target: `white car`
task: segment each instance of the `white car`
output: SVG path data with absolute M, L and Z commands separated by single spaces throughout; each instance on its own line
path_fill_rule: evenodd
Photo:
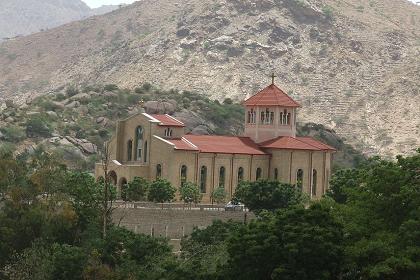
M 231 201 L 229 201 L 225 206 L 225 211 L 244 211 L 245 207 L 245 205 L 241 203 L 234 203 Z

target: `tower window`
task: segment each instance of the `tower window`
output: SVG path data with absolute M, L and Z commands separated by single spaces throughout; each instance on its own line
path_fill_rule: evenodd
M 166 128 L 164 132 L 166 138 L 167 137 L 172 137 L 172 129 L 170 128 Z
M 255 124 L 256 118 L 256 111 L 255 113 L 254 109 L 251 108 L 250 112 L 249 110 L 248 113 L 248 117 L 247 122 L 250 124 Z

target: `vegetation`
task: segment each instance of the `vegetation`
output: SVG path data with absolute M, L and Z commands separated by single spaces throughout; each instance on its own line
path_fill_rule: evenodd
M 227 195 L 225 189 L 222 187 L 217 187 L 219 188 L 215 188 L 212 193 L 211 196 L 212 201 L 216 202 L 217 204 L 221 204 L 227 201 L 226 200 Z
M 145 201 L 147 198 L 147 194 L 150 186 L 150 182 L 147 180 L 141 177 L 135 177 L 132 181 L 128 183 L 124 189 L 124 193 L 122 193 L 122 197 L 129 201 Z
M 179 257 L 173 254 L 167 240 L 133 233 L 107 222 L 107 235 L 102 235 L 103 215 L 104 182 L 97 182 L 87 173 L 71 171 L 60 162 L 61 158 L 37 148 L 32 155 L 22 154 L 16 157 L 10 149 L 0 149 L 0 278 L 8 280 L 17 279 L 169 279 L 341 279 L 345 280 L 362 279 L 417 279 L 420 272 L 420 189 L 420 148 L 417 154 L 407 157 L 398 157 L 396 161 L 389 161 L 373 158 L 360 164 L 358 168 L 339 171 L 334 174 L 329 193 L 319 201 L 309 201 L 293 186 L 263 180 L 242 184 L 234 196 L 252 210 L 259 216 L 248 224 L 217 221 L 205 229 L 198 229 L 181 241 L 182 249 Z M 157 180 L 150 185 L 148 196 L 152 200 L 161 202 L 173 199 L 175 190 L 166 180 Z M 137 178 L 132 182 L 133 190 L 141 189 L 143 179 Z
M 180 188 L 180 199 L 191 206 L 192 203 L 196 203 L 196 204 L 200 202 L 202 198 L 202 195 L 199 188 L 196 184 L 189 182 L 185 182 Z

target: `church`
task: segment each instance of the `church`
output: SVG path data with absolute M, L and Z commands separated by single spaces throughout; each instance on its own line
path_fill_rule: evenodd
M 203 196 L 202 203 L 210 203 L 212 191 L 219 187 L 224 188 L 228 198 L 232 197 L 238 184 L 242 181 L 255 181 L 261 179 L 277 180 L 281 182 L 295 185 L 312 198 L 319 198 L 328 190 L 331 173 L 333 148 L 312 138 L 296 136 L 296 114 L 300 105 L 274 84 L 274 78 L 273 83 L 243 102 L 245 109 L 244 136 L 215 136 L 186 134 L 184 124 L 172 116 L 165 114 L 154 114 L 140 113 L 118 121 L 115 134 L 108 143 L 109 157 L 108 173 L 119 195 L 123 186 L 137 176 L 152 180 L 163 178 L 171 182 L 174 187 L 179 188 L 184 182 L 192 182 L 198 185 Z M 103 176 L 103 166 L 99 162 L 95 167 L 95 178 Z

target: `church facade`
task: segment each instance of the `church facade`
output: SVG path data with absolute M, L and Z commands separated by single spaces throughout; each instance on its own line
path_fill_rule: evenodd
M 319 198 L 326 192 L 331 174 L 333 148 L 312 138 L 296 136 L 296 113 L 300 105 L 280 89 L 274 83 L 244 101 L 245 111 L 245 130 L 243 136 L 215 136 L 186 134 L 184 123 L 169 115 L 156 115 L 140 113 L 118 121 L 115 134 L 108 144 L 110 159 L 108 168 L 110 177 L 120 193 L 123 186 L 136 177 L 142 177 L 151 180 L 162 178 L 169 180 L 177 189 L 185 182 L 192 182 L 198 185 L 203 195 L 202 203 L 210 203 L 213 190 L 222 186 L 230 199 L 240 181 L 255 181 L 261 179 L 270 179 L 295 185 L 313 198 Z M 95 171 L 96 178 L 103 176 L 103 164 L 96 164 Z

